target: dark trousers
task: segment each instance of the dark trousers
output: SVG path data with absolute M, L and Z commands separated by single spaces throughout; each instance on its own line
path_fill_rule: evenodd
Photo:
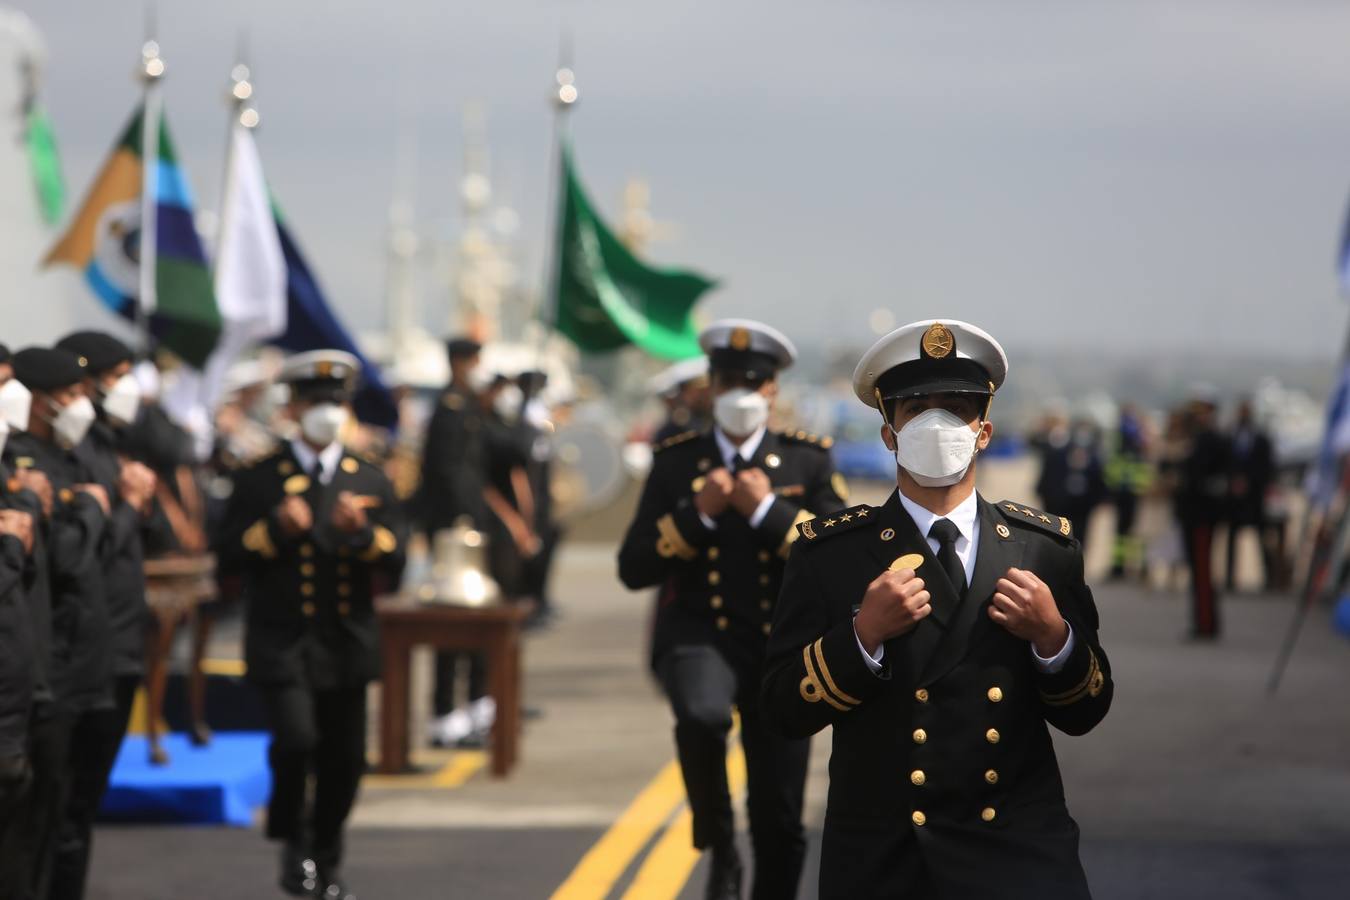
M 1271 532 L 1263 506 L 1250 506 L 1235 510 L 1229 524 L 1227 535 L 1226 584 L 1229 591 L 1235 590 L 1235 582 L 1238 538 L 1242 530 L 1250 527 L 1256 531 L 1262 559 L 1262 573 L 1264 588 L 1269 590 L 1272 586 L 1278 565 L 1273 553 L 1269 539 Z
M 268 808 L 266 836 L 310 849 L 317 864 L 334 869 L 341 861 L 343 826 L 354 803 L 365 766 L 366 694 L 365 685 L 315 691 L 302 684 L 263 687 L 264 706 L 272 741 L 268 753 L 273 782 Z M 314 777 L 313 803 L 308 802 L 308 785 L 311 773 Z
M 29 759 L 32 770 L 32 779 L 0 841 L 0 896 L 8 900 L 46 900 L 69 781 L 68 757 L 72 723 L 70 715 L 48 703 L 35 710 L 29 726 Z
M 1218 610 L 1218 598 L 1214 583 L 1212 567 L 1213 525 L 1210 521 L 1183 520 L 1181 524 L 1187 563 L 1190 571 L 1192 607 L 1191 633 L 1198 636 L 1216 636 L 1220 630 Z
M 139 675 L 117 677 L 114 683 L 115 707 L 83 712 L 76 718 L 71 735 L 70 765 L 70 784 L 57 843 L 49 897 L 53 900 L 77 900 L 83 896 L 92 846 L 93 823 L 108 785 L 109 777 L 127 729 L 135 693 L 140 681 Z
M 487 695 L 486 657 L 482 654 L 453 651 L 437 651 L 435 660 L 433 711 L 437 717 L 446 715 L 456 707 L 456 688 L 461 661 L 468 671 L 468 698 L 471 702 Z
M 801 817 L 810 741 L 786 738 L 769 729 L 760 716 L 756 699 L 759 682 L 739 676 L 714 647 L 707 645 L 675 646 L 659 660 L 658 671 L 676 717 L 675 742 L 693 818 L 694 844 L 699 849 L 728 847 L 734 839 L 734 821 L 726 769 L 727 738 L 732 724 L 732 705 L 738 705 L 741 719 L 741 742 L 746 757 L 749 823 L 755 866 L 752 896 L 756 900 L 779 900 L 796 896 L 806 846 Z

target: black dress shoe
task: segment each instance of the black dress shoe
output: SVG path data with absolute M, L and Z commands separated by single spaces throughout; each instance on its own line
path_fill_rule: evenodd
M 288 843 L 283 847 L 281 854 L 281 868 L 279 883 L 282 890 L 294 896 L 319 896 L 319 875 L 316 863 L 298 844 Z
M 708 900 L 740 900 L 743 871 L 739 855 L 733 847 L 722 850 L 714 849 L 712 853 L 712 867 L 705 895 Z

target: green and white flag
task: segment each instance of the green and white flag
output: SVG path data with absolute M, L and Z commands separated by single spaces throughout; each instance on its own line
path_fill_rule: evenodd
M 559 223 L 557 231 L 558 277 L 554 306 L 554 327 L 586 353 L 606 352 L 632 344 L 661 359 L 678 360 L 702 355 L 692 314 L 694 303 L 716 283 L 694 272 L 651 267 L 636 258 L 600 219 L 575 174 L 570 146 L 562 146 L 562 180 Z

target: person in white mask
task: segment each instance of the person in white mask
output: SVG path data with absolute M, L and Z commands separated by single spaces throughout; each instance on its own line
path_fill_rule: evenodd
M 267 837 L 282 842 L 280 885 L 290 895 L 351 897 L 340 871 L 345 823 L 357 793 L 365 762 L 367 684 L 380 675 L 375 593 L 396 590 L 404 559 L 406 528 L 391 482 L 379 467 L 348 451 L 342 441 L 360 363 L 353 355 L 334 349 L 297 354 L 286 361 L 279 378 L 291 388 L 290 411 L 298 425 L 298 435 L 237 475 L 214 547 L 222 574 L 239 576 L 246 613 L 244 644 L 248 680 L 259 689 L 272 738 L 269 757 L 273 785 L 267 813 Z
M 1098 614 L 1083 575 L 1082 552 L 1068 519 L 1010 501 L 988 503 L 975 489 L 977 462 L 993 436 L 990 407 L 1007 374 L 1007 355 L 989 333 L 961 321 L 932 319 L 911 323 L 883 337 L 861 359 L 852 377 L 855 394 L 882 415 L 880 438 L 897 459 L 897 487 L 883 506 L 862 505 L 802 523 L 780 596 L 768 651 L 764 695 L 768 713 L 786 733 L 804 737 L 833 725 L 832 777 L 823 838 L 819 896 L 1007 897 L 1016 900 L 1085 900 L 1091 895 L 1078 855 L 1078 829 L 1068 812 L 1047 725 L 1074 736 L 1088 732 L 1107 714 L 1113 693 L 1109 662 L 1098 639 Z
M 797 534 L 794 523 L 839 509 L 846 501 L 847 487 L 832 465 L 829 439 L 802 431 L 779 432 L 769 427 L 780 372 L 792 365 L 797 353 L 787 337 L 763 323 L 733 318 L 710 324 L 699 336 L 711 372 L 714 426 L 669 436 L 654 447 L 653 465 L 618 559 L 619 577 L 630 590 L 660 586 L 662 595 L 653 636 L 653 667 L 675 712 L 675 741 L 693 816 L 693 844 L 712 856 L 706 897 L 741 898 L 742 865 L 734 843 L 734 820 L 726 773 L 726 743 L 734 707 L 738 709 L 749 777 L 748 813 L 754 858 L 753 898 L 795 897 L 806 846 L 800 817 L 810 743 L 785 737 L 766 723 L 758 703 L 762 661 L 785 561 Z

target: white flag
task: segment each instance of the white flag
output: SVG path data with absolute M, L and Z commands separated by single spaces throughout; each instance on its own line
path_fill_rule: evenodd
M 223 187 L 214 273 L 215 298 L 223 320 L 221 338 L 201 375 L 187 372 L 162 401 L 168 411 L 179 423 L 194 422 L 194 432 L 213 419 L 215 408 L 221 398 L 225 375 L 230 366 L 253 345 L 282 333 L 286 326 L 286 265 L 257 148 L 251 129 L 235 121 L 229 152 L 229 163 Z M 212 436 L 208 433 L 196 435 L 200 454 L 209 453 Z

